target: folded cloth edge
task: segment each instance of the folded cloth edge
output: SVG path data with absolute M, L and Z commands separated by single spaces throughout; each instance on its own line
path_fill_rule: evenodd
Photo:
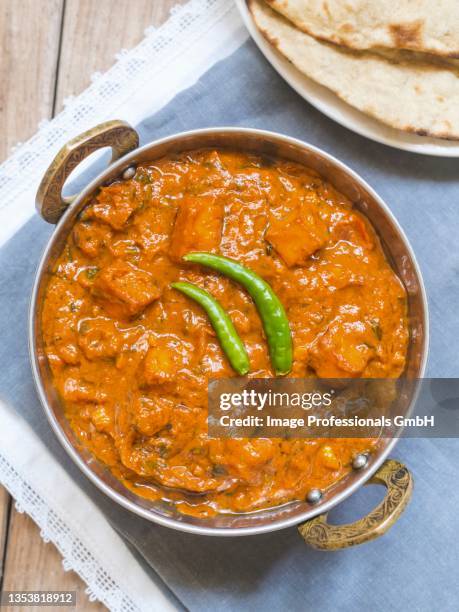
M 158 609 L 165 612 L 177 609 L 145 572 L 129 550 L 123 540 L 109 524 L 103 514 L 58 463 L 23 419 L 15 414 L 8 405 L 0 400 L 0 481 L 15 499 L 18 511 L 27 512 L 38 526 L 43 540 L 53 542 L 63 557 L 64 570 L 74 570 L 88 585 L 87 591 L 91 598 L 101 600 L 110 610 L 128 612 Z
M 130 51 L 123 50 L 111 68 L 93 80 L 92 84 L 77 96 L 68 99 L 62 111 L 52 119 L 41 122 L 38 131 L 26 142 L 15 147 L 12 153 L 0 166 L 0 247 L 34 214 L 34 197 L 44 171 L 60 148 L 71 138 L 101 122 L 111 119 L 123 119 L 134 125 L 158 111 L 179 92 L 190 86 L 219 60 L 234 52 L 248 37 L 235 5 L 227 0 L 190 0 L 185 4 L 174 7 L 168 20 L 156 29 L 148 28 L 142 41 Z M 80 167 L 73 172 L 78 175 Z
M 0 416 L 2 424 L 0 435 L 0 481 L 15 499 L 18 511 L 28 513 L 39 527 L 43 539 L 54 543 L 63 557 L 63 569 L 76 571 L 88 586 L 87 591 L 91 599 L 99 599 L 112 610 L 126 612 L 151 609 L 171 610 L 176 609 L 138 562 L 125 543 L 97 508 L 58 464 L 23 419 L 0 400 Z M 106 118 L 116 115 L 135 124 L 146 114 L 158 111 L 177 93 L 188 87 L 216 62 L 234 51 L 248 38 L 234 4 L 221 0 L 190 0 L 185 4 L 174 7 L 169 20 L 157 30 L 149 28 L 143 41 L 131 51 L 122 51 L 115 66 L 103 75 L 98 75 L 91 86 L 78 97 L 68 101 L 64 110 L 52 121 L 44 123 L 34 137 L 17 149 L 0 167 L 0 187 L 4 195 L 11 196 L 11 205 L 0 206 L 2 225 L 0 245 L 14 234 L 33 214 L 33 194 L 37 185 L 22 185 L 20 195 L 12 188 L 19 161 L 26 161 L 29 169 L 33 148 L 44 149 L 43 139 L 48 142 L 47 134 L 51 130 L 56 131 L 57 137 L 67 139 L 64 128 L 74 116 L 80 118 L 79 106 L 85 106 L 93 115 L 93 121 L 99 120 L 96 101 L 102 91 L 122 73 L 126 75 L 133 63 L 135 70 L 130 81 L 131 89 L 135 89 L 134 102 L 126 97 L 127 85 L 114 99 Z M 158 74 L 163 73 L 165 67 L 174 69 L 169 79 L 160 78 L 161 86 L 156 86 L 154 99 L 142 100 L 139 91 L 143 79 L 141 66 L 156 53 L 166 66 L 155 64 Z M 196 65 L 182 66 L 184 49 Z M 179 33 L 183 36 L 181 43 L 176 49 L 173 37 Z M 93 103 L 88 105 L 89 96 L 94 94 Z M 107 109 L 106 102 L 101 111 L 105 116 Z M 172 47 L 173 53 L 166 56 L 166 50 Z M 39 465 L 43 474 L 36 472 Z

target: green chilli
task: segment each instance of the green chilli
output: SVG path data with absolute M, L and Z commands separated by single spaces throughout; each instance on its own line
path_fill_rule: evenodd
M 242 285 L 253 299 L 260 315 L 268 344 L 272 364 L 277 375 L 285 375 L 291 371 L 293 359 L 293 349 L 291 332 L 287 316 L 282 304 L 270 285 L 254 272 L 234 260 L 221 256 L 203 252 L 188 253 L 183 259 L 189 262 L 197 263 L 211 268 L 217 271 Z
M 218 301 L 210 294 L 196 285 L 186 282 L 177 282 L 170 285 L 198 303 L 205 311 L 215 331 L 222 348 L 228 359 L 232 367 L 238 374 L 242 376 L 248 373 L 250 365 L 248 356 L 245 347 L 234 326 L 230 318 Z

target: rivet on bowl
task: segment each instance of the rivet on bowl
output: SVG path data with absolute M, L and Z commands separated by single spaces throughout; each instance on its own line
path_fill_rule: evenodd
M 362 469 L 363 468 L 367 465 L 368 461 L 368 456 L 365 454 L 360 453 L 354 456 L 352 463 L 352 465 L 353 469 L 358 470 Z
M 131 167 L 126 168 L 123 173 L 122 176 L 123 180 L 127 180 L 131 179 L 135 176 L 136 170 L 137 169 L 133 166 L 129 166 Z
M 315 504 L 319 502 L 321 500 L 322 496 L 322 492 L 320 489 L 314 488 L 307 493 L 306 497 L 306 501 L 311 504 Z

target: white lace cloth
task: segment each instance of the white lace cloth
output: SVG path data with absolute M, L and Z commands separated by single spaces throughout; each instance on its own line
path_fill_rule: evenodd
M 123 50 L 118 54 L 116 63 L 106 73 L 93 75 L 91 86 L 78 96 L 69 98 L 64 103 L 65 109 L 51 121 L 43 121 L 35 135 L 24 144 L 18 144 L 12 154 L 0 167 L 0 246 L 33 215 L 36 189 L 49 163 L 60 148 L 71 138 L 101 122 L 114 118 L 123 119 L 133 124 L 140 122 L 145 116 L 150 116 L 162 107 L 180 91 L 190 86 L 216 62 L 233 52 L 246 40 L 248 36 L 232 0 L 191 0 L 186 5 L 173 8 L 169 20 L 159 28 L 149 27 L 142 42 L 131 51 Z
M 66 101 L 64 110 L 54 119 L 41 124 L 37 133 L 27 142 L 17 146 L 11 156 L 0 167 L 0 247 L 34 214 L 34 199 L 36 190 L 44 171 L 58 150 L 66 141 L 97 123 L 113 118 L 124 119 L 134 124 L 157 111 L 179 92 L 192 84 L 217 61 L 232 53 L 246 40 L 247 34 L 231 0 L 192 0 L 187 4 L 173 9 L 169 20 L 158 29 L 148 28 L 142 42 L 131 51 L 121 50 L 114 65 L 107 73 L 95 75 L 91 86 L 80 95 Z M 62 554 L 64 568 L 76 571 L 87 584 L 90 597 L 101 601 L 111 610 L 119 612 L 173 610 L 174 606 L 148 576 L 123 542 L 91 500 L 77 487 L 28 426 L 11 408 L 0 402 L 0 481 L 15 498 L 18 510 L 28 513 L 39 526 L 43 538 L 53 542 Z
M 86 583 L 90 599 L 102 601 L 110 610 L 129 612 L 148 610 L 172 611 L 176 609 L 145 573 L 126 546 L 93 503 L 73 482 L 25 422 L 4 404 L 0 403 L 1 424 L 0 435 L 0 480 L 13 496 L 18 510 L 29 514 L 38 526 L 43 539 L 54 543 L 62 555 L 64 570 L 75 570 Z

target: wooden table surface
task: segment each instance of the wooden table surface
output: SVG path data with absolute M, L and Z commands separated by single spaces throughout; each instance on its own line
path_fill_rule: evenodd
M 40 121 L 51 118 L 62 109 L 65 97 L 79 93 L 89 85 L 91 73 L 108 69 L 114 61 L 114 55 L 122 48 L 132 48 L 142 39 L 145 28 L 152 24 L 159 25 L 167 18 L 170 7 L 185 0 L 0 0 L 0 135 L 0 162 L 6 158 L 12 146 L 27 139 L 34 134 Z M 46 544 L 41 540 L 38 528 L 27 515 L 18 513 L 5 490 L 0 487 L 0 589 L 5 590 L 77 590 L 77 609 L 92 612 L 106 609 L 102 604 L 88 601 L 84 584 L 75 573 L 63 571 L 60 555 L 52 544 Z M 16 606 L 14 611 L 30 609 Z

